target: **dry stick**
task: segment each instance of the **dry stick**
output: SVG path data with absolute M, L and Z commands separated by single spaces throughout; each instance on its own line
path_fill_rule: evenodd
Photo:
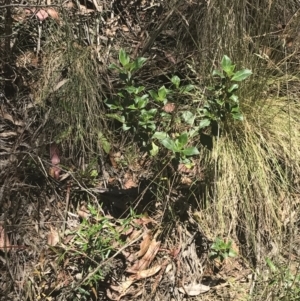
M 70 181 L 67 185 L 66 199 L 65 210 L 65 214 L 63 226 L 62 236 L 64 237 L 66 226 L 68 215 L 69 204 L 70 198 L 70 184 L 71 186 Z

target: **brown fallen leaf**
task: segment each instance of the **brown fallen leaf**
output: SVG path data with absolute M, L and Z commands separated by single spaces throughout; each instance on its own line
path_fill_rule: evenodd
M 141 271 L 147 269 L 155 257 L 160 247 L 160 244 L 162 243 L 155 241 L 157 240 L 153 239 L 147 251 L 143 257 L 139 260 L 131 267 L 127 268 L 126 271 L 130 273 L 136 273 L 139 271 Z
M 140 249 L 137 253 L 136 255 L 140 258 L 141 257 L 146 253 L 151 243 L 152 235 L 151 236 L 151 231 L 147 231 L 143 237 L 143 239 L 141 243 L 140 244 Z
M 84 219 L 88 219 L 91 215 L 89 211 L 85 206 L 81 206 L 81 208 L 77 210 L 77 212 L 78 216 Z
M 162 267 L 161 265 L 156 265 L 158 266 L 155 266 L 151 268 L 144 270 L 138 272 L 134 275 L 137 280 L 142 279 L 144 279 L 150 277 L 154 275 L 160 271 Z
M 41 9 L 39 10 L 38 10 L 36 14 L 35 14 L 39 21 L 43 21 L 49 17 L 49 14 L 47 13 L 48 12 L 42 9 Z
M 109 157 L 111 164 L 113 167 L 113 168 L 117 169 L 118 167 L 117 161 L 118 163 L 119 161 L 121 156 L 121 152 L 117 152 L 115 153 L 112 151 L 109 152 Z
M 49 16 L 53 19 L 57 21 L 60 21 L 59 15 L 57 11 L 53 8 L 49 8 L 46 10 Z
M 197 295 L 205 293 L 209 291 L 210 289 L 210 287 L 202 284 L 200 283 L 190 283 L 192 284 L 182 286 L 178 289 L 180 292 L 189 296 L 197 296 Z
M 138 186 L 132 179 L 128 179 L 124 184 L 125 185 L 123 185 L 125 189 L 127 189 L 134 188 Z
M 47 240 L 48 245 L 53 246 L 57 245 L 59 241 L 60 240 L 59 235 L 57 230 L 51 227 L 50 229 L 50 233 L 48 235 L 48 242 Z
M 0 249 L 4 249 L 5 251 L 9 251 L 11 249 L 11 245 L 7 234 L 5 231 L 4 227 L 0 224 Z
M 166 103 L 168 104 L 164 105 L 163 109 L 165 112 L 170 113 L 174 111 L 176 107 L 174 103 Z

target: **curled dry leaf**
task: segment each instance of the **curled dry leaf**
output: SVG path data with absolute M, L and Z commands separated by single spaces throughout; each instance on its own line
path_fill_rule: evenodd
M 51 227 L 50 233 L 48 235 L 48 242 L 47 240 L 48 245 L 53 246 L 57 245 L 59 241 L 59 235 L 57 230 Z
M 155 257 L 160 247 L 160 244 L 162 243 L 155 241 L 157 240 L 153 239 L 147 251 L 144 256 L 131 267 L 126 269 L 127 272 L 132 273 L 136 273 L 139 271 L 141 271 L 147 269 Z
M 170 113 L 174 111 L 176 107 L 174 103 L 166 103 L 168 104 L 164 105 L 163 109 L 165 112 Z
M 59 149 L 56 143 L 52 143 L 50 146 L 50 155 L 51 163 L 54 165 L 56 165 L 60 163 L 59 153 Z
M 209 291 L 210 289 L 210 287 L 202 284 L 200 283 L 191 283 L 193 284 L 185 285 L 184 286 L 179 288 L 179 291 L 184 294 L 186 294 L 189 296 L 197 296 L 197 295 L 205 293 Z
M 150 277 L 154 275 L 160 271 L 162 267 L 161 265 L 156 265 L 158 266 L 155 266 L 151 268 L 144 270 L 138 272 L 134 275 L 137 280 L 142 279 L 144 279 Z
M 123 185 L 125 189 L 127 189 L 134 188 L 138 186 L 132 179 L 128 179 L 124 184 L 125 185 Z
M 152 235 L 151 236 L 151 231 L 147 231 L 143 237 L 143 239 L 140 245 L 140 249 L 137 253 L 137 257 L 142 257 L 147 251 L 151 243 Z
M 61 169 L 57 166 L 60 162 L 59 151 L 58 147 L 56 143 L 52 143 L 50 146 L 50 159 L 53 166 L 51 167 L 49 171 L 49 175 L 55 179 L 58 180 L 60 175 Z
M 157 224 L 157 222 L 153 219 L 149 217 L 146 215 L 143 216 L 137 219 L 133 220 L 133 224 L 134 223 L 138 225 L 144 226 L 150 223 L 155 224 Z
M 59 21 L 59 15 L 57 11 L 53 8 L 49 8 L 46 10 L 49 16 L 53 19 L 57 21 Z
M 43 21 L 49 17 L 49 14 L 47 13 L 48 12 L 42 9 L 40 9 L 36 14 L 36 16 L 39 21 Z
M 88 219 L 91 215 L 89 211 L 85 206 L 81 206 L 80 210 L 79 208 L 77 212 L 77 213 L 79 216 L 80 217 L 84 219 Z
M 4 249 L 5 251 L 9 251 L 11 249 L 11 245 L 7 234 L 5 231 L 4 227 L 0 224 L 0 250 Z

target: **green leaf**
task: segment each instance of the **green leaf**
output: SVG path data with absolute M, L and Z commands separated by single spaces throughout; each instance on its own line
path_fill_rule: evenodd
M 178 152 L 179 150 L 176 145 L 174 141 L 169 137 L 166 138 L 162 140 L 160 140 L 160 143 L 165 147 L 170 150 L 174 152 Z
M 182 117 L 184 121 L 185 122 L 190 125 L 193 125 L 194 124 L 195 116 L 192 112 L 188 111 L 184 111 L 182 114 Z
M 158 99 L 158 95 L 155 91 L 151 90 L 149 90 L 149 93 L 152 98 L 157 101 Z
M 133 86 L 126 86 L 124 89 L 130 94 L 138 94 L 136 93 L 137 89 L 137 88 Z
M 214 70 L 212 74 L 214 76 L 219 76 L 221 78 L 225 78 L 225 77 L 222 71 L 216 70 Z M 214 90 L 214 87 L 210 86 L 206 88 L 211 91 Z
M 181 92 L 183 93 L 187 93 L 193 90 L 194 90 L 195 86 L 194 88 L 194 85 L 190 84 L 188 85 L 186 85 L 181 88 Z
M 148 101 L 147 96 L 149 95 L 143 95 L 142 97 L 136 96 L 134 100 L 137 105 L 137 108 L 140 109 L 144 108 L 148 103 Z M 145 96 L 147 97 L 144 97 Z
M 205 119 L 201 120 L 201 121 L 199 125 L 200 130 L 202 128 L 204 128 L 210 125 L 211 124 L 211 120 L 209 119 Z
M 163 86 L 159 88 L 158 93 L 158 100 L 163 101 L 165 100 L 167 95 L 169 91 L 169 90 L 164 87 L 166 86 Z
M 272 272 L 276 272 L 277 270 L 276 266 L 274 264 L 269 258 L 267 258 L 265 259 L 267 264 L 271 270 Z
M 230 93 L 238 89 L 239 85 L 237 84 L 233 84 L 228 90 L 229 94 Z
M 123 107 L 116 103 L 111 104 L 113 103 L 106 103 L 107 107 L 112 110 L 117 110 L 115 109 L 119 110 L 123 109 Z
M 248 69 L 242 69 L 244 70 L 237 71 L 233 76 L 231 79 L 231 81 L 235 81 L 239 82 L 244 80 L 248 78 L 251 74 L 252 76 L 252 71 Z
M 235 65 L 233 65 L 231 59 L 226 55 L 224 55 L 222 59 L 221 64 L 223 71 L 225 71 L 228 76 L 231 77 L 233 74 L 235 67 Z
M 186 145 L 188 141 L 188 137 L 187 133 L 184 133 L 182 134 L 175 140 L 179 142 L 178 143 L 179 148 L 182 148 Z
M 133 63 L 130 69 L 130 71 L 136 71 L 136 70 L 140 69 L 147 60 L 147 59 L 143 57 L 140 57 L 136 59 Z
M 199 153 L 198 149 L 195 147 L 189 147 L 191 148 L 187 148 L 181 151 L 181 153 L 187 156 L 189 156 L 198 155 Z
M 150 151 L 151 156 L 153 156 L 153 157 L 157 155 L 159 151 L 159 147 L 153 142 L 152 143 L 152 149 Z
M 112 63 L 112 64 L 109 65 L 109 69 L 115 69 L 119 71 L 122 71 L 122 69 L 118 66 L 117 65 Z
M 133 110 L 137 110 L 139 108 L 135 105 L 137 104 L 132 104 L 128 106 L 127 109 Z
M 126 125 L 124 122 L 122 126 L 123 131 L 128 131 L 131 127 Z
M 100 132 L 102 131 L 98 132 L 98 139 L 101 146 L 107 155 L 108 154 L 109 154 L 111 147 L 110 143 L 109 142 L 102 132 Z
M 119 54 L 119 60 L 123 67 L 129 64 L 130 60 L 130 58 L 127 53 L 126 53 L 124 49 L 120 49 Z
M 155 139 L 162 140 L 169 137 L 167 133 L 165 132 L 155 132 L 153 136 L 152 135 L 152 139 Z
M 171 79 L 171 82 L 176 86 L 174 87 L 179 88 L 180 84 L 180 78 L 177 76 L 173 76 Z
M 106 114 L 107 117 L 114 119 L 122 123 L 126 122 L 125 121 L 125 120 L 124 116 L 121 116 L 117 114 Z
M 230 248 L 228 254 L 229 257 L 234 257 L 238 254 L 231 248 Z
M 233 94 L 228 98 L 230 99 L 236 103 L 238 103 L 238 96 L 234 94 Z
M 244 119 L 242 114 L 237 112 L 238 113 L 232 113 L 232 115 L 233 119 L 241 121 L 245 120 Z

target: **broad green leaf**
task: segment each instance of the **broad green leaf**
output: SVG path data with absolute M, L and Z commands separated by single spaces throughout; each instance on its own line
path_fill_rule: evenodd
M 146 98 L 144 97 L 140 97 L 136 96 L 134 102 L 135 100 L 135 104 L 136 103 L 138 108 L 141 109 L 145 107 L 148 103 L 148 100 L 146 96 Z
M 158 96 L 156 92 L 152 90 L 149 90 L 149 93 L 152 98 L 157 101 L 158 100 Z
M 200 130 L 202 128 L 204 128 L 210 125 L 211 124 L 211 120 L 209 119 L 205 119 L 201 120 L 201 121 L 199 125 Z
M 176 86 L 174 87 L 179 88 L 180 84 L 180 78 L 177 76 L 173 76 L 171 79 L 171 82 Z
M 118 104 L 114 103 L 113 104 L 111 103 L 106 103 L 107 107 L 112 110 L 121 110 L 124 108 Z
M 143 86 L 139 86 L 136 91 L 136 93 L 140 93 L 140 92 L 144 91 L 145 87 Z
M 112 64 L 109 65 L 109 69 L 115 69 L 119 71 L 122 71 L 122 69 L 118 66 L 117 65 L 112 63 Z
M 128 126 L 126 125 L 128 124 L 123 123 L 122 128 L 125 132 L 126 131 L 130 129 L 132 127 Z
M 238 113 L 232 113 L 232 117 L 236 120 L 243 121 L 243 119 L 244 119 L 242 114 L 237 112 Z
M 230 99 L 236 103 L 238 103 L 238 96 L 234 94 L 233 94 L 228 98 Z
M 181 151 L 181 153 L 187 156 L 189 156 L 198 155 L 199 153 L 198 149 L 195 147 L 189 147 L 191 148 L 187 148 Z
M 137 88 L 133 86 L 126 86 L 124 89 L 130 94 L 137 94 Z
M 160 139 L 160 143 L 165 147 L 170 150 L 174 152 L 178 152 L 179 151 L 174 141 L 169 137 L 166 138 L 161 140 Z
M 165 100 L 167 95 L 169 91 L 169 90 L 164 87 L 166 86 L 163 86 L 159 88 L 158 93 L 158 98 L 160 101 L 164 101 Z
M 229 257 L 235 257 L 237 254 L 234 250 L 230 248 L 228 254 Z
M 168 138 L 168 134 L 164 132 L 155 132 L 153 136 L 152 135 L 152 139 L 156 139 L 155 138 L 159 140 L 164 140 L 162 139 Z
M 194 90 L 194 85 L 190 84 L 189 85 L 183 86 L 181 89 L 182 92 L 185 93 L 189 92 L 193 90 Z
M 126 53 L 124 49 L 120 49 L 119 54 L 119 60 L 123 67 L 129 64 L 130 60 L 130 58 L 127 53 Z
M 230 93 L 238 89 L 239 85 L 237 84 L 233 84 L 228 90 L 229 94 Z
M 225 71 L 228 76 L 231 77 L 233 74 L 235 67 L 235 65 L 233 65 L 231 59 L 226 55 L 224 55 L 222 59 L 221 64 L 223 71 Z
M 107 155 L 108 154 L 109 154 L 111 147 L 110 143 L 109 142 L 102 132 L 98 132 L 98 140 L 101 146 Z
M 183 148 L 187 143 L 188 141 L 188 137 L 187 133 L 182 133 L 184 134 L 181 134 L 176 140 L 180 143 L 178 144 L 179 148 Z
M 131 105 L 130 105 L 126 108 L 132 110 L 136 110 L 139 108 L 135 105 L 137 104 L 133 104 Z
M 138 58 L 134 61 L 132 65 L 133 65 L 131 71 L 135 71 L 141 68 L 143 65 L 147 60 L 147 59 L 143 57 L 140 57 Z
M 107 117 L 114 119 L 122 123 L 126 122 L 125 121 L 125 120 L 124 116 L 121 116 L 117 114 L 106 114 Z
M 152 143 L 152 149 L 150 151 L 151 156 L 156 156 L 157 155 L 159 151 L 159 147 L 153 142 Z
M 231 79 L 231 81 L 235 81 L 239 82 L 244 80 L 248 78 L 251 74 L 252 76 L 252 71 L 248 69 L 242 69 L 244 70 L 237 71 L 233 76 Z
M 192 112 L 188 111 L 184 111 L 182 114 L 182 119 L 183 117 L 184 122 L 190 125 L 193 125 L 194 124 L 195 116 Z
M 218 76 L 222 78 L 226 78 L 225 77 L 222 71 L 216 70 L 214 70 L 212 74 L 214 76 Z M 206 88 L 211 91 L 214 90 L 214 87 L 210 86 Z

